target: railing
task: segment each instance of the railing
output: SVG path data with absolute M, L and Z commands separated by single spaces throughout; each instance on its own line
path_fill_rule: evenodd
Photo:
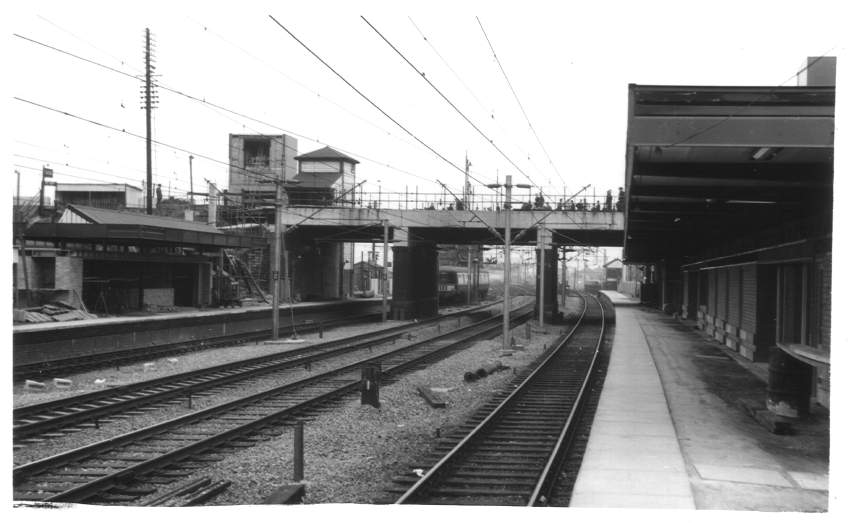
M 336 200 L 333 195 L 326 190 L 311 192 L 302 192 L 290 198 L 289 207 L 352 207 L 376 209 L 413 210 L 463 210 L 468 206 L 463 203 L 459 191 L 456 197 L 449 192 L 433 193 L 420 192 L 416 189 L 403 192 L 368 192 L 360 190 Z M 516 189 L 512 195 L 512 210 L 542 210 L 559 209 L 568 211 L 613 212 L 622 210 L 623 203 L 614 193 L 610 199 L 605 195 L 591 194 L 569 199 L 570 195 L 546 196 L 527 194 L 521 189 Z M 467 197 L 469 208 L 478 211 L 498 211 L 504 208 L 504 193 L 489 192 L 485 194 L 474 194 Z

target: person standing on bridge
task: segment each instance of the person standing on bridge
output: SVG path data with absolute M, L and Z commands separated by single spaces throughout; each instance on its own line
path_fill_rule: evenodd
M 605 200 L 604 209 L 607 213 L 608 212 L 612 211 L 612 192 L 611 190 L 607 190 Z

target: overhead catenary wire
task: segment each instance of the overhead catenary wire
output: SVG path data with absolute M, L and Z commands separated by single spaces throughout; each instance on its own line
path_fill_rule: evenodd
M 531 131 L 547 158 L 550 164 L 563 184 L 567 184 L 555 165 L 533 126 L 516 92 L 513 87 L 507 74 L 502 65 L 484 28 L 478 16 L 475 17 L 489 46 L 493 54 L 493 56 L 509 87 Z
M 136 182 L 138 182 L 138 178 L 133 178 L 128 176 L 124 176 L 112 173 L 79 166 L 70 164 L 69 162 L 60 161 L 25 155 L 15 153 L 13 156 L 29 160 L 40 162 L 47 164 L 60 165 L 71 169 L 75 169 L 101 175 L 108 176 L 114 178 Z M 182 186 L 176 186 L 179 188 L 186 188 Z M 94 180 L 92 177 L 88 179 Z
M 287 28 L 271 15 L 268 17 L 288 34 L 306 50 L 330 70 L 340 79 L 377 110 L 394 123 L 406 133 L 446 163 L 461 173 L 467 174 L 463 169 L 430 146 L 397 120 L 390 115 L 349 81 L 334 68 L 324 60 L 308 46 L 304 42 L 299 39 Z M 485 185 L 481 180 L 474 179 L 478 184 Z
M 93 120 L 65 111 L 18 97 L 13 97 L 13 99 L 53 112 L 94 125 L 125 134 L 143 140 L 147 138 L 135 133 Z M 192 155 L 196 157 L 241 170 L 246 173 L 257 177 L 257 179 L 264 179 L 278 181 L 275 177 L 251 170 L 241 166 L 213 158 L 207 155 L 189 150 L 182 147 L 173 145 L 156 140 L 152 140 L 153 143 Z
M 241 46 L 231 41 L 210 28 L 208 24 L 189 18 L 196 24 L 202 27 L 204 32 L 211 34 L 251 58 L 275 72 L 287 80 L 327 102 L 333 105 L 344 112 L 386 134 L 406 144 L 411 145 L 411 142 L 390 131 L 376 123 L 364 117 L 357 114 L 342 104 L 338 102 L 294 78 L 275 66 L 260 58 L 255 55 Z
M 361 19 L 380 36 L 380 38 L 404 60 L 418 75 L 421 78 L 438 93 L 443 100 L 447 103 L 486 141 L 509 162 L 512 166 L 535 186 L 539 187 L 528 175 L 524 170 L 520 167 L 495 144 L 494 140 L 489 137 L 474 123 L 428 78 L 424 72 L 419 69 L 391 42 L 371 23 L 361 14 Z
M 431 41 L 414 21 L 411 17 L 408 17 L 411 23 L 429 47 L 467 91 L 476 101 L 484 113 L 489 115 L 491 119 L 495 122 L 498 127 L 505 135 L 511 134 L 503 128 L 496 117 L 493 109 L 487 109 L 478 97 L 437 49 Z M 539 168 L 531 158 L 530 154 L 524 151 L 521 147 L 516 144 L 512 144 L 518 151 L 524 154 L 531 165 L 539 174 L 543 175 Z
M 389 163 L 374 159 L 368 156 L 351 151 L 339 146 L 327 143 L 317 138 L 308 136 L 250 116 L 237 111 L 209 101 L 157 82 L 157 88 L 167 91 L 205 105 L 266 126 L 273 128 L 290 135 L 333 148 L 343 153 L 407 175 L 433 183 L 433 179 L 397 167 Z M 138 81 L 138 77 L 105 64 L 96 61 L 22 35 L 15 33 L 14 36 L 27 41 L 105 69 Z

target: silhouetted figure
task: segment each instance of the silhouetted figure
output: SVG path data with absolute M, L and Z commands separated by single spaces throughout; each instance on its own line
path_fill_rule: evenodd
M 540 193 L 535 197 L 534 204 L 534 209 L 543 209 L 545 202 L 543 195 Z
M 618 211 L 622 211 L 624 210 L 625 200 L 625 192 L 623 188 L 619 186 L 618 193 L 618 200 L 616 204 L 617 209 Z
M 159 207 L 161 202 L 162 198 L 161 184 L 157 184 L 156 193 L 156 197 L 157 199 L 156 204 L 157 208 Z
M 612 211 L 612 191 L 608 190 L 606 193 L 604 210 L 608 212 Z

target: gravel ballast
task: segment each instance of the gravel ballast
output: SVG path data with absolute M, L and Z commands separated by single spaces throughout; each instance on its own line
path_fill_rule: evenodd
M 409 472 L 428 455 L 439 434 L 445 434 L 461 423 L 497 393 L 506 387 L 518 371 L 536 360 L 558 337 L 561 327 L 547 326 L 545 334 L 535 328 L 530 342 L 524 338 L 525 327 L 515 328 L 512 333 L 517 343 L 527 345 L 509 355 L 501 355 L 501 337 L 480 342 L 425 369 L 416 371 L 380 388 L 380 409 L 360 404 L 359 397 L 353 397 L 305 422 L 304 441 L 305 503 L 372 503 L 385 501 L 394 476 Z M 293 432 L 288 429 L 281 436 L 233 454 L 180 483 L 203 477 L 232 481 L 231 487 L 208 504 L 218 505 L 257 504 L 283 484 L 292 482 Z M 469 384 L 463 380 L 464 372 L 498 360 L 510 368 Z M 445 409 L 431 408 L 417 392 L 418 385 L 447 390 L 440 394 L 448 401 Z
M 427 456 L 439 437 L 462 423 L 496 393 L 505 389 L 517 372 L 536 360 L 567 326 L 546 326 L 545 332 L 534 325 L 531 341 L 525 338 L 526 328 L 522 325 L 511 332 L 517 344 L 526 346 L 509 354 L 502 354 L 500 337 L 479 342 L 445 359 L 383 386 L 380 391 L 381 407 L 361 406 L 358 395 L 349 396 L 306 420 L 304 430 L 306 503 L 368 503 L 385 502 L 394 476 L 408 473 Z M 224 459 L 168 487 L 164 491 L 203 477 L 232 482 L 230 487 L 207 504 L 212 505 L 258 504 L 282 484 L 291 482 L 292 469 L 293 433 L 287 426 L 282 435 L 248 448 L 227 453 Z M 158 360 L 151 366 L 140 365 L 72 376 L 74 389 L 25 393 L 16 387 L 15 406 L 44 401 L 103 387 L 94 380 L 106 378 L 112 386 L 209 366 L 281 350 L 281 345 L 260 343 L 211 350 Z M 464 372 L 498 361 L 510 368 L 469 384 L 463 380 Z M 126 428 L 148 426 L 153 418 L 147 415 L 115 422 L 114 427 L 99 431 L 97 440 Z M 316 334 L 301 336 L 308 342 L 326 341 L 332 337 L 342 337 L 374 329 L 373 324 L 336 329 L 320 341 Z M 419 385 L 436 388 L 448 404 L 444 409 L 431 408 L 418 392 Z M 225 396 L 196 399 L 193 409 L 226 400 Z M 42 452 L 58 449 L 75 440 L 72 436 L 66 443 L 41 443 Z M 567 310 L 575 310 L 577 301 L 568 304 Z M 25 457 L 16 451 L 16 462 Z M 171 415 L 185 408 L 177 405 Z M 246 390 L 232 392 L 244 397 Z M 388 322 L 381 327 L 403 322 Z M 168 415 L 162 411 L 153 417 Z

